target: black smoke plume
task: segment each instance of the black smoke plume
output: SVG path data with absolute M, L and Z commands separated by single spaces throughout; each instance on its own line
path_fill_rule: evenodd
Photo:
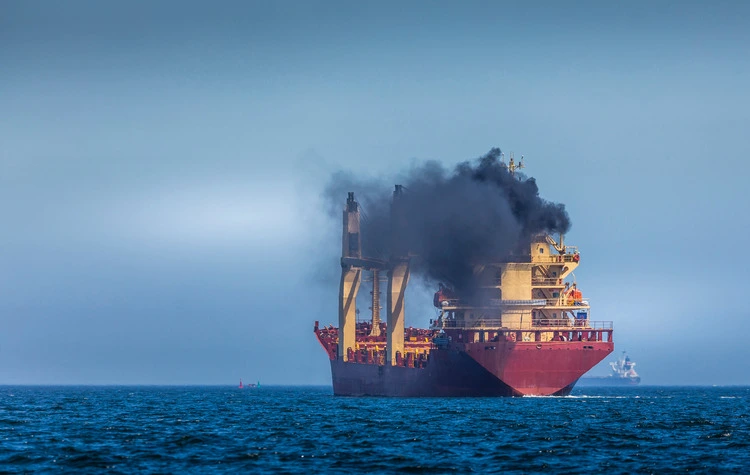
M 447 282 L 464 297 L 473 295 L 476 284 L 472 273 L 476 264 L 504 259 L 513 253 L 528 252 L 531 237 L 539 233 L 568 232 L 570 220 L 563 204 L 549 202 L 541 198 L 535 180 L 517 173 L 513 175 L 500 160 L 501 150 L 493 147 L 488 153 L 472 162 L 461 162 L 451 173 L 437 162 L 427 162 L 411 169 L 397 184 L 402 184 L 404 189 L 400 203 L 404 223 L 392 231 L 390 215 L 393 184 L 377 180 L 358 180 L 348 173 L 336 172 L 325 191 L 333 215 L 340 219 L 347 191 L 353 191 L 361 205 L 362 215 L 361 227 L 363 256 L 388 258 L 392 250 L 392 236 L 397 236 L 413 257 L 411 271 L 431 281 Z

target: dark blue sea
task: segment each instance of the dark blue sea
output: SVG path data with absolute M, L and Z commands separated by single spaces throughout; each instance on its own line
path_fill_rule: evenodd
M 529 473 L 746 473 L 750 471 L 750 387 L 653 387 L 576 389 L 570 397 L 442 399 L 335 398 L 330 387 L 265 387 L 241 390 L 233 387 L 24 387 L 0 386 L 0 472 L 132 473 L 136 472 L 197 473 L 250 472 L 255 473 L 396 473 L 506 472 Z

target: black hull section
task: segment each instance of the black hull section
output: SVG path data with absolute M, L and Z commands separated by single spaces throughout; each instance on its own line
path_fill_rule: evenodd
M 344 362 L 340 360 L 331 360 L 331 365 L 334 394 L 340 396 L 430 397 L 506 397 L 523 395 L 499 379 L 471 357 L 462 351 L 439 349 L 433 349 L 430 354 L 430 361 L 426 368 L 411 368 L 396 366 Z M 554 394 L 561 396 L 568 395 L 574 386 L 570 385 Z

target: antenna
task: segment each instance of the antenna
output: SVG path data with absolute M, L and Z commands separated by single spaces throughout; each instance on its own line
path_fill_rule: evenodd
M 515 171 L 518 169 L 525 168 L 523 161 L 523 156 L 522 154 L 521 158 L 517 164 L 514 162 L 514 156 L 512 151 L 510 154 L 510 160 L 508 166 L 508 171 L 512 174 L 510 175 L 515 175 Z

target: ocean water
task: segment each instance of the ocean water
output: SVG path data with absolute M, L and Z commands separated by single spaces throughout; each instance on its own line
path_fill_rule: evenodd
M 266 387 L 242 390 L 231 387 L 20 387 L 0 386 L 0 472 L 131 473 L 135 472 L 208 473 L 239 472 L 264 473 L 348 473 L 352 472 L 465 473 L 471 472 L 564 473 L 750 473 L 750 387 L 680 387 L 588 388 L 575 390 L 570 397 L 430 399 L 340 398 L 327 387 Z

